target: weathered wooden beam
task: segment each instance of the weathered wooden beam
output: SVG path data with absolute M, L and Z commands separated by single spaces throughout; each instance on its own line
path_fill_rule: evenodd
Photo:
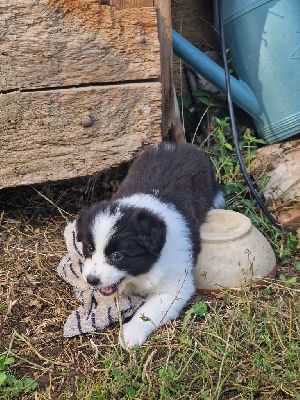
M 0 188 L 5 187 L 65 179 L 93 174 L 131 160 L 138 150 L 149 144 L 158 143 L 163 135 L 182 142 L 182 132 L 174 136 L 174 100 L 173 96 L 170 0 L 0 0 L 0 134 L 2 142 L 0 149 Z
M 173 86 L 173 62 L 172 39 L 172 35 L 171 0 L 110 0 L 105 3 L 118 9 L 122 9 L 138 7 L 155 7 L 157 12 L 158 34 L 160 45 L 160 51 L 161 69 L 160 80 L 162 84 L 162 96 L 163 100 L 162 105 L 162 122 L 161 126 L 163 138 L 169 136 L 173 141 L 181 143 L 185 141 L 182 125 L 180 119 L 177 118 L 175 111 L 176 107 Z
M 129 8 L 134 8 L 149 7 L 153 7 L 154 5 L 154 0 L 111 0 L 106 3 L 109 4 L 113 7 L 120 9 Z
M 12 186 L 64 179 L 88 175 L 116 166 L 123 162 L 130 161 L 139 150 L 148 145 L 160 142 L 161 138 L 160 128 L 161 120 L 161 86 L 159 82 L 149 82 L 106 86 L 25 92 L 16 92 L 0 95 L 1 122 L 0 171 L 0 188 Z
M 161 71 L 160 80 L 162 84 L 162 96 L 163 100 L 162 107 L 162 112 L 163 116 L 162 121 L 162 132 L 163 136 L 168 136 L 176 142 L 181 143 L 185 141 L 181 122 L 177 119 L 175 111 L 173 76 L 173 61 L 172 38 L 171 0 L 154 0 L 154 5 L 157 11 L 158 25 L 158 33 L 160 44 Z
M 126 9 L 119 10 L 112 7 L 102 6 L 98 0 L 0 0 L 0 92 L 17 89 L 31 89 L 50 87 L 62 87 L 101 82 L 101 83 L 160 79 L 160 49 L 157 30 L 156 12 L 154 7 Z

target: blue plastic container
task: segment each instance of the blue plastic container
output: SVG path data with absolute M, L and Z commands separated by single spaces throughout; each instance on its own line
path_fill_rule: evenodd
M 300 133 L 300 0 L 223 0 L 223 6 L 226 46 L 230 48 L 232 60 L 240 80 L 231 77 L 233 100 L 253 117 L 259 135 L 269 143 L 278 142 Z M 221 89 L 225 91 L 225 78 L 224 71 L 216 64 L 177 33 L 173 31 L 173 46 L 175 54 L 182 58 L 196 70 Z

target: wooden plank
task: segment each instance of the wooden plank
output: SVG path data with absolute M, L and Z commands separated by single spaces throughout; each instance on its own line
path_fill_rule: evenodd
M 109 4 L 113 7 L 115 7 L 119 9 L 130 8 L 152 7 L 154 6 L 154 0 L 111 0 L 106 3 Z
M 126 9 L 119 10 L 115 8 L 101 5 L 98 0 L 0 0 L 0 91 L 6 91 L 14 89 L 28 89 L 50 87 L 60 87 L 103 82 L 116 82 L 160 79 L 160 49 L 157 30 L 156 12 L 154 7 Z
M 169 137 L 172 141 L 181 143 L 186 141 L 185 139 L 181 122 L 176 115 L 175 108 L 176 104 L 175 103 L 173 77 L 173 61 L 172 36 L 171 0 L 111 0 L 105 2 L 108 4 L 119 9 L 126 8 L 152 6 L 156 7 L 158 23 L 158 35 L 160 43 L 160 49 L 161 71 L 160 80 L 162 84 L 162 95 L 163 99 L 162 106 L 162 121 L 161 128 L 163 137 Z
M 173 89 L 172 72 L 172 50 L 171 27 L 171 0 L 155 0 L 155 5 L 157 10 L 158 26 L 158 32 L 161 49 L 160 58 L 161 56 L 161 75 L 163 102 L 163 108 L 162 112 L 164 117 L 162 121 L 162 131 L 163 135 L 167 135 L 168 131 L 171 129 L 174 117 Z
M 1 122 L 0 129 L 1 144 L 0 149 L 0 188 L 64 179 L 93 174 L 131 160 L 138 150 L 150 144 L 160 142 L 161 138 L 160 124 L 161 120 L 161 85 L 158 81 L 153 83 L 133 83 L 129 84 L 28 92 L 16 92 L 0 95 Z
M 176 115 L 175 109 L 177 100 L 174 96 L 173 69 L 172 29 L 171 6 L 171 0 L 154 0 L 154 5 L 157 11 L 158 25 L 158 34 L 160 43 L 161 73 L 160 80 L 162 84 L 162 95 L 163 99 L 162 108 L 162 123 L 161 127 L 163 136 L 168 138 L 172 141 L 179 143 L 185 142 L 185 139 L 182 125 L 180 120 Z

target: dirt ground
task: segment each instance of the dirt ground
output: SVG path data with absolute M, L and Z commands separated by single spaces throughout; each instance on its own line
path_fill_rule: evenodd
M 106 178 L 100 177 L 100 188 L 93 190 L 95 184 L 97 186 L 96 178 L 79 180 L 77 187 L 75 182 L 31 188 L 32 187 L 2 190 L 0 194 L 0 252 L 1 256 L 0 279 L 0 302 L 4 307 L 0 314 L 0 354 L 10 347 L 19 362 L 15 366 L 18 376 L 28 376 L 39 381 L 39 391 L 47 398 L 56 398 L 69 387 L 74 388 L 75 376 L 90 376 L 93 369 L 94 340 L 110 339 L 112 345 L 116 340 L 114 330 L 91 337 L 84 337 L 65 340 L 62 335 L 64 322 L 72 310 L 78 307 L 71 289 L 55 272 L 60 260 L 66 252 L 63 237 L 63 230 L 68 219 L 72 219 L 83 203 L 108 197 L 118 184 L 121 175 L 125 173 L 126 168 L 121 172 L 112 170 Z M 65 208 L 63 212 L 59 207 Z M 50 395 L 54 392 L 55 396 Z

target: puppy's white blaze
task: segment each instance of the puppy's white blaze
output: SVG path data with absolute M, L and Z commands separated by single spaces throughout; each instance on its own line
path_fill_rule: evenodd
M 192 244 L 188 227 L 186 221 L 173 205 L 164 203 L 152 195 L 144 194 L 135 194 L 133 196 L 119 200 L 119 204 L 124 205 L 144 208 L 159 216 L 166 223 L 166 241 L 158 260 L 149 272 L 134 278 L 134 285 L 146 293 L 153 292 L 161 293 L 161 291 L 174 294 L 178 292 L 178 287 L 180 287 L 180 292 L 179 297 L 188 300 L 195 290 L 193 273 Z
M 108 212 L 100 213 L 96 215 L 94 222 L 92 226 L 92 232 L 95 242 L 95 254 L 100 254 L 104 255 L 104 250 L 107 244 L 114 233 L 115 229 L 114 228 L 118 220 L 122 217 L 122 213 L 118 209 L 113 215 Z
M 126 276 L 125 272 L 119 270 L 105 261 L 101 262 L 98 258 L 95 262 L 95 258 L 94 255 L 91 259 L 86 260 L 83 269 L 83 275 L 85 279 L 90 275 L 97 277 L 100 281 L 99 286 L 104 287 L 110 286 L 115 284 L 119 282 L 122 278 Z
M 139 309 L 128 323 L 124 324 L 120 343 L 130 347 L 143 344 L 149 335 L 153 332 L 155 328 L 166 323 L 166 321 L 177 318 L 185 305 L 195 291 L 193 268 L 192 249 L 192 243 L 187 223 L 181 214 L 170 204 L 163 203 L 158 199 L 153 196 L 144 194 L 137 194 L 130 197 L 121 199 L 119 204 L 138 207 L 142 207 L 152 212 L 162 218 L 166 225 L 166 241 L 158 260 L 148 273 L 139 276 L 134 278 L 128 278 L 130 284 L 137 289 L 137 293 L 148 295 L 147 300 Z M 149 321 L 145 322 L 143 316 L 148 317 Z
M 222 192 L 220 190 L 215 197 L 213 203 L 214 208 L 218 209 L 219 208 L 225 208 L 226 204 L 224 196 Z
M 92 226 L 92 234 L 94 239 L 95 249 L 91 259 L 87 259 L 84 264 L 83 273 L 85 279 L 89 274 L 100 279 L 101 283 L 101 286 L 109 286 L 119 281 L 124 276 L 124 272 L 120 271 L 113 266 L 107 263 L 104 252 L 107 244 L 114 233 L 115 229 L 114 228 L 117 221 L 121 218 L 122 214 L 118 209 L 113 215 L 107 212 L 97 214 L 94 222 Z

